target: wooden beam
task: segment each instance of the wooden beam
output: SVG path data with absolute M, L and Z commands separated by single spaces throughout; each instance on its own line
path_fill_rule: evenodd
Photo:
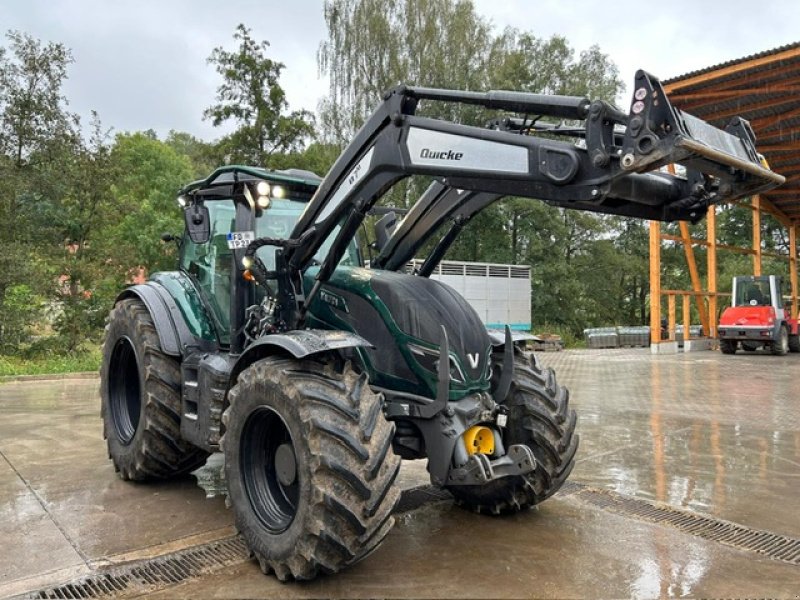
M 690 302 L 690 296 L 685 294 L 682 298 L 683 303 L 682 307 L 683 323 L 683 329 L 684 343 L 690 339 L 690 325 L 691 321 Z
M 668 309 L 668 336 L 670 341 L 676 341 L 676 298 L 674 295 L 670 295 L 667 297 Z
M 798 226 L 794 224 L 789 227 L 789 265 L 791 293 L 792 298 L 791 311 L 792 318 L 798 319 L 798 272 L 797 249 L 797 234 Z
M 664 85 L 665 90 L 669 93 L 695 85 L 704 83 L 728 76 L 745 72 L 756 67 L 761 67 L 772 64 L 781 64 L 782 61 L 786 61 L 800 57 L 800 45 L 781 52 L 771 53 L 765 56 L 742 61 L 732 65 L 720 67 L 711 71 L 700 74 L 683 79 L 672 81 Z
M 791 92 L 800 92 L 800 85 L 794 84 L 765 84 L 762 86 L 741 88 L 722 90 L 715 87 L 700 89 L 696 91 L 689 91 L 670 95 L 670 101 L 674 104 L 685 102 L 690 102 L 695 99 L 700 100 L 711 99 L 715 100 L 737 98 L 744 98 L 748 96 L 758 96 L 766 94 L 775 94 Z M 796 66 L 793 70 L 797 70 Z
M 786 142 L 782 143 L 766 144 L 763 145 L 759 144 L 758 148 L 760 152 L 764 153 L 767 152 L 772 152 L 795 151 L 800 149 L 800 142 Z
M 800 195 L 797 189 L 788 188 L 784 187 L 779 187 L 781 188 L 771 190 L 765 194 L 767 195 L 784 196 L 796 196 Z
M 716 206 L 712 205 L 708 207 L 707 216 L 707 236 L 708 240 L 707 265 L 707 289 L 709 293 L 708 307 L 709 317 L 709 337 L 713 338 L 717 338 L 717 259 L 716 252 L 717 248 L 716 225 Z
M 800 127 L 788 126 L 790 127 L 785 127 L 778 131 L 767 133 L 763 131 L 760 132 L 756 131 L 757 140 L 759 144 L 763 144 L 767 146 L 771 143 L 797 140 L 800 132 Z M 798 144 L 798 141 L 793 143 Z
M 785 120 L 792 118 L 800 114 L 800 107 L 774 115 L 754 119 L 750 121 L 750 123 L 756 134 L 757 139 L 761 139 L 763 137 L 762 133 L 771 127 L 777 124 L 784 124 Z M 788 126 L 787 130 L 798 129 L 797 127 Z
M 782 152 L 774 158 L 774 163 L 779 164 L 783 162 L 783 161 L 792 162 L 796 161 L 800 156 L 800 144 L 798 144 L 798 150 L 791 152 Z M 772 162 L 769 163 L 772 165 Z
M 661 325 L 661 283 L 660 279 L 661 263 L 660 249 L 661 251 L 660 221 L 651 220 L 650 223 L 649 246 L 650 300 L 650 322 L 651 344 L 657 344 L 661 341 L 660 337 Z
M 699 274 L 689 231 L 688 223 L 684 221 L 679 221 L 681 235 L 693 290 L 696 292 L 702 292 L 702 285 Z M 704 301 L 701 296 L 695 296 L 696 304 L 701 323 L 705 332 L 709 331 L 709 324 L 708 315 Z
M 762 262 L 761 247 L 761 213 L 760 209 L 761 203 L 760 195 L 755 195 L 752 199 L 752 205 L 754 209 L 752 215 L 752 246 L 754 251 L 753 260 L 753 273 L 756 277 L 761 275 Z
M 767 85 L 771 86 L 776 82 L 781 82 L 787 79 L 796 79 L 796 75 L 800 70 L 800 66 L 795 62 L 775 68 L 769 68 L 758 73 L 755 83 L 757 85 Z M 702 92 L 703 90 L 724 91 L 737 91 L 737 87 L 744 85 L 750 86 L 754 84 L 745 77 L 743 78 L 737 78 L 722 82 L 718 82 L 703 88 L 670 94 L 670 100 L 674 97 L 677 99 L 684 95 L 690 95 L 695 92 Z M 705 106 L 717 104 L 717 99 L 709 101 L 693 102 L 690 100 L 682 101 L 678 100 L 678 107 L 690 111 L 700 109 Z
M 753 255 L 756 253 L 752 248 L 745 248 L 723 244 L 716 244 L 716 249 L 723 250 L 738 254 Z M 684 243 L 684 238 L 668 234 L 661 234 L 661 240 L 673 241 L 681 243 Z M 690 243 L 694 245 L 704 246 L 707 247 L 711 245 L 711 242 L 695 238 L 690 238 Z
M 775 217 L 783 226 L 790 227 L 792 224 L 791 220 L 785 212 L 781 210 L 768 199 L 760 195 L 760 205 L 761 209 Z
M 784 95 L 778 97 L 751 103 L 745 103 L 728 108 L 716 110 L 705 115 L 696 115 L 709 121 L 718 121 L 735 116 L 741 116 L 745 114 L 751 114 L 759 110 L 770 109 L 780 106 L 786 105 L 787 111 L 796 107 L 797 103 L 797 99 L 789 95 Z M 690 113 L 690 110 L 685 111 Z

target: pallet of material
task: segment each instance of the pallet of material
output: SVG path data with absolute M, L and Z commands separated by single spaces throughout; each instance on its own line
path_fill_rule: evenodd
M 535 335 L 531 344 L 534 351 L 554 352 L 563 350 L 564 346 L 563 341 L 560 336 L 552 334 Z

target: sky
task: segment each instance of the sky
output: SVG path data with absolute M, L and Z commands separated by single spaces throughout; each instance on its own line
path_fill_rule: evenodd
M 19 29 L 45 41 L 61 42 L 71 49 L 75 60 L 64 89 L 70 108 L 87 121 L 91 110 L 97 110 L 104 125 L 117 132 L 153 129 L 162 137 L 171 129 L 188 132 L 210 142 L 227 132 L 202 119 L 202 110 L 212 104 L 220 78 L 206 60 L 216 45 L 234 49 L 233 31 L 242 22 L 252 29 L 255 38 L 270 41 L 270 58 L 286 64 L 281 78 L 291 109 L 315 109 L 328 90 L 328 80 L 318 72 L 316 57 L 320 42 L 327 36 L 320 0 L 1 0 L 0 5 L 0 32 Z M 596 0 L 474 0 L 476 12 L 489 20 L 498 32 L 509 25 L 545 38 L 557 34 L 565 36 L 577 53 L 595 44 L 617 64 L 623 81 L 630 87 L 636 69 L 643 68 L 664 80 L 712 65 L 800 41 L 800 3 L 796 0 L 754 1 L 728 0 L 612 1 L 605 6 Z

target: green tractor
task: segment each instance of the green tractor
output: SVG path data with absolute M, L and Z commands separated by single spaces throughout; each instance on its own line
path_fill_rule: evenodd
M 432 484 L 448 489 L 460 505 L 489 515 L 516 512 L 538 504 L 559 490 L 573 468 L 578 441 L 568 393 L 524 346 L 526 335 L 487 330 L 472 307 L 452 289 L 428 277 L 469 219 L 504 196 L 528 197 L 564 207 L 651 219 L 698 221 L 709 205 L 770 188 L 783 179 L 760 165 L 749 124 L 736 118 L 724 132 L 672 108 L 658 80 L 639 71 L 629 115 L 599 100 L 512 92 L 464 92 L 400 86 L 391 91 L 323 180 L 311 173 L 227 166 L 179 191 L 185 219 L 178 271 L 157 274 L 120 294 L 108 320 L 101 373 L 102 417 L 110 456 L 122 479 L 139 481 L 173 477 L 197 469 L 211 452 L 223 451 L 228 494 L 238 528 L 265 573 L 272 572 L 282 581 L 336 572 L 366 556 L 380 544 L 393 524 L 392 514 L 399 492 L 394 484 L 402 459 L 427 459 Z M 377 252 L 366 269 L 355 238 L 367 215 L 392 186 L 409 175 L 429 176 L 434 181 L 400 222 L 390 212 L 376 222 Z M 419 102 L 471 103 L 504 113 L 485 129 L 417 116 Z M 507 113 L 555 117 L 583 125 L 556 126 Z M 423 265 L 414 272 L 406 272 L 410 260 L 428 248 Z M 680 175 L 657 171 L 672 162 L 686 167 Z

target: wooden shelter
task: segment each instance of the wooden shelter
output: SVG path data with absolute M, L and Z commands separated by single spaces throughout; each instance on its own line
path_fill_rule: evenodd
M 769 213 L 788 231 L 789 253 L 785 255 L 771 254 L 788 260 L 792 300 L 792 316 L 796 317 L 798 310 L 798 291 L 797 236 L 800 223 L 800 42 L 696 71 L 662 82 L 674 106 L 723 128 L 733 116 L 740 116 L 750 121 L 756 135 L 757 145 L 773 170 L 786 177 L 786 183 L 771 191 L 736 204 L 753 210 L 753 228 L 752 245 L 749 249 L 718 244 L 716 232 L 716 214 L 725 207 L 710 206 L 707 216 L 707 239 L 690 238 L 688 223 L 680 222 L 680 236 L 662 233 L 661 224 L 653 220 L 650 224 L 650 265 L 651 343 L 656 344 L 660 342 L 662 296 L 667 296 L 667 307 L 669 339 L 675 340 L 677 303 L 680 299 L 685 333 L 688 337 L 691 299 L 694 298 L 705 334 L 715 339 L 719 301 L 717 286 L 717 250 L 729 251 L 753 255 L 753 274 L 761 275 L 762 256 L 769 254 L 763 248 L 761 237 L 761 213 Z M 692 290 L 666 290 L 661 288 L 661 240 L 670 240 L 683 245 L 692 285 Z M 707 276 L 705 287 L 701 280 L 694 254 L 694 246 L 707 246 Z

